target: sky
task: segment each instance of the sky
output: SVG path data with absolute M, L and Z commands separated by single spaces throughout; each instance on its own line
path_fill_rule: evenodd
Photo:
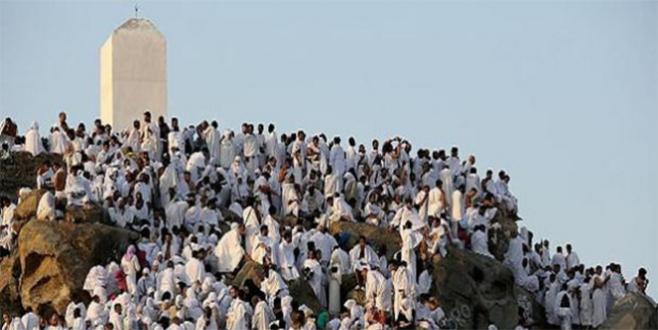
M 306 132 L 355 137 L 358 143 L 400 135 L 410 140 L 414 146 L 435 149 L 458 145 L 463 156 L 475 153 L 479 169 L 505 169 L 511 176 L 510 188 L 519 199 L 522 222 L 540 238 L 548 238 L 553 246 L 570 243 L 586 265 L 620 262 L 629 281 L 641 265 L 649 270 L 651 295 L 658 297 L 657 215 L 658 189 L 658 1 L 577 1 L 441 2 L 423 1 L 293 2 L 263 1 L 208 2 L 140 1 L 140 16 L 150 18 L 167 38 L 168 112 L 188 124 L 216 118 L 222 128 L 238 129 L 240 122 L 275 123 L 280 133 L 303 128 Z M 115 27 L 134 15 L 134 2 L 68 1 L 1 1 L 0 6 L 0 116 L 14 117 L 23 133 L 31 121 L 39 120 L 42 128 L 54 123 L 58 111 L 67 111 L 71 123 L 90 122 L 99 116 L 99 48 Z

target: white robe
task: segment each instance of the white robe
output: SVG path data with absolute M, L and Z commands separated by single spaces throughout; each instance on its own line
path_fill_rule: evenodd
M 355 271 L 361 264 L 370 265 L 377 265 L 379 260 L 378 256 L 372 248 L 367 244 L 363 249 L 363 253 L 361 247 L 357 244 L 351 249 L 349 253 L 351 266 L 352 266 L 352 271 Z
M 220 143 L 221 135 L 214 127 L 210 126 L 204 131 L 205 140 L 210 156 L 210 160 L 215 164 L 219 163 L 220 155 Z
M 240 262 L 245 254 L 245 252 L 241 244 L 241 238 L 237 228 L 226 233 L 217 244 L 214 252 L 218 259 L 218 272 L 232 272 Z
M 230 167 L 232 162 L 234 161 L 235 155 L 235 146 L 232 140 L 227 136 L 229 135 L 225 133 L 220 145 L 220 166 L 226 169 Z
M 186 263 L 185 267 L 185 271 L 190 283 L 202 283 L 206 275 L 204 264 L 198 259 L 193 257 Z
M 26 152 L 30 152 L 33 156 L 35 156 L 45 151 L 42 144 L 39 132 L 38 131 L 39 127 L 37 122 L 33 122 L 32 125 L 25 135 L 25 142 L 24 149 Z
M 471 247 L 473 251 L 479 254 L 489 257 L 493 258 L 493 255 L 489 252 L 488 245 L 488 240 L 487 233 L 480 230 L 474 232 L 471 236 Z
M 387 289 L 386 280 L 380 272 L 376 270 L 369 270 L 366 277 L 365 290 L 365 297 L 368 304 L 374 305 L 377 309 L 381 310 L 385 310 L 390 309 L 390 302 L 391 296 Z
M 246 303 L 238 299 L 232 300 L 232 302 L 227 314 L 226 320 L 226 324 L 227 330 L 242 330 L 249 329 L 248 325 L 250 322 L 252 316 L 250 315 L 249 310 Z
M 437 187 L 430 189 L 428 200 L 428 216 L 432 216 L 438 218 L 440 217 L 442 211 L 445 206 L 443 202 L 443 192 Z
M 68 142 L 68 137 L 62 132 L 58 130 L 59 131 L 53 131 L 51 135 L 51 146 L 50 151 L 53 153 L 60 154 L 64 154 L 66 151 L 67 146 Z
M 275 317 L 270 307 L 266 302 L 261 300 L 255 307 L 252 319 L 252 329 L 259 330 L 269 330 L 269 324 Z
M 303 265 L 304 269 L 308 268 L 312 272 L 312 276 L 308 280 L 309 285 L 311 286 L 322 307 L 328 306 L 327 305 L 326 297 L 323 283 L 324 279 L 323 280 L 324 275 L 320 264 L 317 260 L 313 259 L 306 259 Z
M 394 292 L 394 305 L 393 303 L 394 317 L 396 318 L 401 309 L 401 305 L 404 299 L 408 297 L 414 298 L 415 294 L 415 284 L 411 277 L 412 276 L 409 271 L 406 267 L 399 267 L 395 272 L 392 277 L 392 281 Z
M 329 283 L 328 306 L 328 310 L 331 315 L 337 315 L 340 313 L 341 305 L 341 297 L 340 290 L 342 279 L 342 269 L 341 260 L 339 255 L 334 253 L 331 258 L 331 261 L 329 267 L 329 277 L 330 275 Z
M 45 220 L 54 221 L 56 216 L 55 211 L 55 198 L 53 194 L 48 190 L 41 198 L 38 204 L 37 211 L 37 220 Z
M 286 241 L 282 241 L 279 245 L 279 260 L 280 264 L 281 274 L 287 281 L 293 280 L 299 277 L 299 272 L 295 265 L 295 261 L 294 252 L 295 247 L 293 243 L 287 243 Z

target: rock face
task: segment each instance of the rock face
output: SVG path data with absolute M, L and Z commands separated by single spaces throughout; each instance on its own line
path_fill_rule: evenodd
M 299 278 L 295 280 L 287 282 L 290 295 L 292 296 L 299 305 L 305 305 L 317 313 L 321 310 L 321 306 L 313 290 L 305 279 Z M 264 270 L 262 265 L 250 260 L 246 262 L 238 272 L 231 282 L 234 285 L 242 287 L 250 279 L 259 288 L 264 276 Z
M 438 255 L 433 260 L 434 268 L 433 277 L 432 294 L 438 297 L 447 316 L 458 328 L 485 328 L 490 324 L 494 324 L 500 329 L 512 329 L 518 324 L 518 308 L 512 272 L 499 262 L 493 259 L 466 250 L 462 250 L 450 247 L 445 259 Z
M 25 196 L 17 206 L 14 215 L 16 220 L 27 220 L 31 218 L 36 216 L 39 201 L 43 195 L 47 191 L 39 189 L 35 189 Z
M 66 208 L 65 214 L 64 218 L 66 222 L 79 223 L 91 222 L 110 223 L 109 215 L 106 209 L 105 209 L 99 205 L 92 203 L 90 203 L 83 206 L 71 206 Z
M 315 312 L 316 316 L 322 308 L 319 301 L 316 296 L 313 290 L 306 280 L 299 278 L 298 279 L 291 281 L 287 283 L 290 295 L 301 305 L 305 305 Z
M 23 308 L 29 306 L 36 310 L 46 312 L 53 310 L 61 314 L 65 311 L 67 305 L 73 297 L 85 298 L 82 288 L 88 270 L 93 266 L 105 263 L 127 248 L 131 240 L 136 239 L 137 235 L 128 231 L 96 223 L 75 224 L 63 222 L 50 222 L 31 220 L 23 227 L 18 237 L 18 258 L 20 262 L 20 295 Z M 0 300 L 5 300 L 3 295 Z
M 508 248 L 510 239 L 514 233 L 518 232 L 518 227 L 515 220 L 503 210 L 500 210 L 492 222 L 499 224 L 492 230 L 490 230 L 489 237 L 490 242 L 489 247 L 492 254 L 499 260 L 503 260 Z
M 658 329 L 658 311 L 647 298 L 639 294 L 633 293 L 628 293 L 623 298 L 616 302 L 611 313 L 608 315 L 608 319 L 604 323 L 601 328 L 606 329 Z
M 376 252 L 382 246 L 386 246 L 388 259 L 392 259 L 393 254 L 401 249 L 401 237 L 397 231 L 392 231 L 369 224 L 340 221 L 332 223 L 329 227 L 329 232 L 333 235 L 339 234 L 342 235 L 344 234 L 348 236 L 347 238 L 346 247 L 348 251 L 355 245 L 357 244 L 360 236 L 365 236 Z
M 19 285 L 20 272 L 21 268 L 17 253 L 14 253 L 10 256 L 3 259 L 0 263 L 0 311 L 6 311 L 18 313 L 22 312 L 22 308 L 20 300 Z
M 34 156 L 26 152 L 15 152 L 8 160 L 0 160 L 0 193 L 14 199 L 16 198 L 18 189 L 25 187 L 36 188 L 36 173 L 37 169 L 44 161 L 48 160 L 54 163 L 63 164 L 62 157 L 57 155 L 45 154 Z
M 518 307 L 523 310 L 524 318 L 529 321 L 532 325 L 539 326 L 541 327 L 547 324 L 546 315 L 544 307 L 539 303 L 536 300 L 532 294 L 526 290 L 520 287 L 515 285 L 515 294 Z

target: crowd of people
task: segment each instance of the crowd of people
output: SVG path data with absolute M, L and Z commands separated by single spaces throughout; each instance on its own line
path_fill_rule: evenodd
M 448 247 L 471 250 L 487 258 L 495 258 L 490 247 L 490 232 L 498 227 L 501 214 L 519 220 L 517 199 L 509 190 L 510 175 L 503 170 L 487 169 L 482 177 L 472 154 L 462 160 L 457 146 L 446 150 L 412 149 L 411 142 L 399 137 L 359 145 L 351 136 L 345 144 L 339 136 L 329 138 L 324 134 L 308 136 L 302 131 L 277 135 L 274 124 L 242 124 L 239 132 L 221 131 L 216 120 L 182 128 L 176 118 L 154 120 L 148 111 L 128 129 L 119 132 L 97 119 L 89 130 L 83 123 L 70 127 L 63 112 L 43 137 L 36 122 L 21 137 L 9 117 L 0 126 L 1 159 L 8 159 L 16 152 L 60 154 L 63 162 L 43 161 L 37 172 L 35 187 L 46 191 L 38 203 L 36 221 L 62 221 L 66 208 L 96 204 L 105 208 L 113 225 L 139 233 L 140 238 L 113 262 L 91 268 L 83 285 L 91 301 L 72 301 L 63 315 L 49 315 L 27 308 L 22 316 L 3 311 L 3 329 L 335 329 L 434 329 L 455 327 L 432 288 L 432 256 L 448 254 Z M 522 227 L 510 240 L 502 262 L 512 271 L 516 284 L 527 290 L 545 309 L 548 324 L 565 329 L 574 327 L 597 328 L 604 322 L 614 303 L 630 291 L 645 295 L 648 282 L 644 268 L 629 283 L 623 279 L 620 265 L 585 267 L 570 244 L 552 249 L 547 239 L 533 244 L 530 232 Z M 371 245 L 367 237 L 361 237 L 356 245 L 348 250 L 344 233 L 331 234 L 328 227 L 339 221 L 364 223 L 398 233 L 402 240 L 399 252 Z M 13 214 L 16 206 L 9 197 L 1 198 L 0 256 L 10 255 L 17 248 Z M 307 281 L 320 304 L 319 311 L 300 304 L 287 291 L 291 281 Z M 229 281 L 246 262 L 259 263 L 264 271 L 259 287 L 249 280 L 239 287 Z M 357 289 L 364 292 L 365 304 L 341 296 L 341 281 L 347 274 L 356 274 Z M 536 321 L 521 312 L 518 329 L 530 328 Z

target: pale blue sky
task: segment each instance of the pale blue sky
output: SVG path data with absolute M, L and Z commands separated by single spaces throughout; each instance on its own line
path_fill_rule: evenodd
M 142 14 L 153 20 L 168 39 L 169 112 L 189 124 L 207 118 L 218 119 L 222 127 L 237 128 L 242 121 L 275 122 L 281 131 L 301 128 L 314 132 L 355 136 L 359 142 L 400 134 L 417 145 L 432 148 L 460 145 L 463 154 L 476 153 L 479 167 L 505 168 L 512 175 L 511 188 L 518 197 L 524 222 L 540 238 L 549 238 L 554 245 L 570 242 L 587 265 L 620 261 L 629 280 L 639 266 L 647 266 L 652 280 L 651 293 L 658 293 L 657 223 L 658 153 L 658 2 L 506 2 L 502 3 L 410 2 L 233 2 L 226 3 L 196 2 L 141 2 Z M 0 113 L 17 119 L 22 133 L 30 121 L 39 119 L 43 127 L 53 122 L 58 111 L 68 111 L 71 122 L 89 122 L 98 116 L 98 49 L 114 28 L 133 15 L 133 2 L 1 2 L 0 7 Z

